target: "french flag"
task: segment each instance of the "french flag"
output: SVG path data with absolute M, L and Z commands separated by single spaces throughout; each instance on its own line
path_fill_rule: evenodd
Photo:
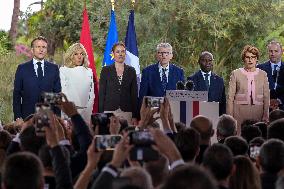
M 194 117 L 198 115 L 202 115 L 207 117 L 213 122 L 213 126 L 217 121 L 219 116 L 219 106 L 218 102 L 195 101 L 175 101 L 169 100 L 173 116 L 175 122 L 180 122 L 184 123 L 188 128 L 189 126 L 191 121 Z
M 125 63 L 135 68 L 137 77 L 138 86 L 139 86 L 140 80 L 140 68 L 138 55 L 138 51 L 136 35 L 135 29 L 134 18 L 134 10 L 131 10 L 130 12 L 126 35 L 125 39 L 126 51 L 126 58 Z

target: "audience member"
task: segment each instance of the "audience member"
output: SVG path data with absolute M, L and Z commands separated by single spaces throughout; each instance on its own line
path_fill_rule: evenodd
M 261 189 L 261 185 L 260 178 L 258 171 L 254 165 L 247 156 L 237 156 L 234 158 L 234 162 L 235 170 L 230 178 L 230 183 L 229 188 L 232 189 Z
M 274 109 L 276 110 L 271 111 L 269 115 L 269 122 L 271 123 L 276 120 L 283 118 L 284 118 L 284 111 L 279 109 Z
M 253 138 L 257 137 L 261 137 L 262 135 L 261 131 L 260 130 L 257 126 L 249 125 L 247 125 L 243 127 L 241 131 L 241 135 L 247 142 L 248 144 Z
M 279 119 L 275 121 L 274 121 L 269 125 L 268 130 L 268 134 L 267 138 L 269 139 L 274 138 L 279 139 L 283 141 L 284 141 L 284 134 L 283 136 L 284 130 L 284 118 L 280 118 L 282 119 Z
M 153 187 L 152 180 L 150 174 L 144 169 L 140 167 L 131 167 L 126 169 L 125 169 L 121 172 L 120 176 L 125 178 L 129 178 L 130 179 L 129 181 L 131 185 L 140 187 L 142 189 L 152 189 Z
M 274 189 L 283 189 L 284 187 L 284 175 L 280 175 L 282 176 L 279 176 L 276 182 L 276 188 Z
M 237 129 L 237 122 L 232 116 L 225 114 L 224 114 L 220 116 L 217 123 L 217 134 L 216 132 L 218 142 L 220 143 L 224 143 L 225 139 L 230 136 L 233 136 L 237 134 L 236 127 Z
M 4 130 L 0 130 L 0 174 L 1 176 L 2 164 L 3 164 L 6 157 L 6 151 L 12 139 L 11 135 L 6 131 Z M 0 182 L 1 184 L 1 180 L 0 178 Z
M 257 159 L 257 163 L 258 163 L 262 171 L 261 176 L 260 174 L 261 178 L 262 189 L 270 189 L 275 188 L 275 184 L 278 177 L 278 173 L 284 168 L 284 142 L 278 139 L 270 139 L 267 141 L 261 146 L 259 155 Z
M 160 186 L 166 179 L 169 173 L 169 161 L 162 155 L 160 155 L 159 159 L 155 161 L 149 161 L 144 163 L 144 167 L 149 174 L 151 175 L 153 186 L 155 188 Z
M 265 141 L 262 137 L 257 137 L 253 139 L 252 139 L 249 144 L 249 155 L 250 159 L 254 162 L 256 161 L 257 156 L 259 156 L 259 152 L 262 145 Z M 259 170 L 259 167 L 256 163 L 256 165 Z
M 201 167 L 191 164 L 187 164 L 189 165 L 182 166 L 173 171 L 171 175 L 165 180 L 165 184 L 160 188 L 162 189 L 216 189 L 218 188 L 216 183 L 214 179 L 211 175 L 211 174 Z
M 219 189 L 225 189 L 229 188 L 229 179 L 233 171 L 233 155 L 230 149 L 226 146 L 225 145 L 216 143 L 211 146 L 207 149 L 206 150 L 203 157 L 203 166 L 211 172 L 214 176 L 218 183 L 219 187 Z
M 3 172 L 2 182 L 2 186 L 6 189 L 35 189 L 44 188 L 43 171 L 43 167 L 41 162 L 37 156 L 31 153 L 27 152 L 21 152 L 12 155 L 8 157 L 4 165 Z
M 267 139 L 267 129 L 268 131 L 267 126 L 268 128 L 267 123 L 263 122 L 258 122 L 252 125 L 258 127 L 261 132 L 261 135 L 263 139 Z
M 249 149 L 247 141 L 242 138 L 243 137 L 235 136 L 231 136 L 227 138 L 226 137 L 224 144 L 231 149 L 232 152 L 234 156 L 241 155 L 242 155 L 246 156 L 248 153 L 248 147 Z
M 187 128 L 181 131 L 176 134 L 174 140 L 177 147 L 182 156 L 182 157 L 185 162 L 189 162 L 193 161 L 194 162 L 199 152 L 200 144 L 200 134 L 195 129 L 191 128 Z
M 199 132 L 201 138 L 200 145 L 200 149 L 199 154 L 196 158 L 196 162 L 200 164 L 202 161 L 204 151 L 211 145 L 211 141 L 210 140 L 214 133 L 212 122 L 206 117 L 201 115 L 197 115 L 199 116 L 194 117 L 191 122 L 190 125 L 191 128 L 193 128 Z

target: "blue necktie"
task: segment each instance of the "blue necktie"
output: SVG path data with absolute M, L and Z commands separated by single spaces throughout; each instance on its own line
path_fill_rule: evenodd
M 41 80 L 43 77 L 43 72 L 41 64 L 43 64 L 41 62 L 37 62 L 38 67 L 37 70 L 37 75 L 39 80 Z
M 205 82 L 207 90 L 209 90 L 209 74 L 207 73 L 204 74 L 205 78 Z
M 167 86 L 167 78 L 166 73 L 167 69 L 166 68 L 162 68 L 162 84 L 163 90 L 165 93 Z

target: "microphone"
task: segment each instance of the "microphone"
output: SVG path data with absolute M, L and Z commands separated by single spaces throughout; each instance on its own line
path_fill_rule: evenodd
M 178 81 L 176 84 L 176 90 L 185 90 L 185 86 L 183 81 Z
M 193 91 L 194 89 L 194 82 L 192 80 L 188 80 L 185 85 L 186 90 Z

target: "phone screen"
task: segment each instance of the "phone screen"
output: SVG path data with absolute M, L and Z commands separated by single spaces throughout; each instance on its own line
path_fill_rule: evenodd
M 260 149 L 260 147 L 258 146 L 250 146 L 250 157 L 253 159 L 257 159 L 255 158 L 259 155 Z
M 117 143 L 121 140 L 122 136 L 120 135 L 99 135 L 95 136 L 95 139 L 96 149 L 100 151 L 101 150 L 114 150 L 115 147 Z

